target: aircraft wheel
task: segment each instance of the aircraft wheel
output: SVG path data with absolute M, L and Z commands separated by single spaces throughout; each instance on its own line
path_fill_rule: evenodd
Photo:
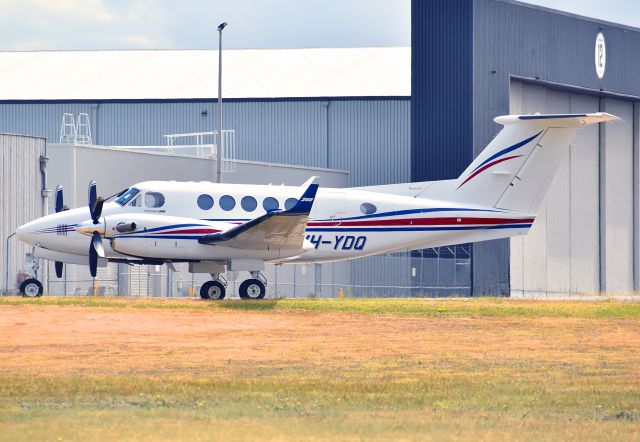
M 34 278 L 29 278 L 22 282 L 19 289 L 20 293 L 24 296 L 29 297 L 38 297 L 42 296 L 43 292 L 43 287 L 42 283 L 38 280 Z
M 208 281 L 203 284 L 200 290 L 200 295 L 202 299 L 213 300 L 220 300 L 224 299 L 226 292 L 225 286 L 219 281 Z
M 241 284 L 239 288 L 239 292 L 240 298 L 245 299 L 249 299 L 256 300 L 263 299 L 266 294 L 266 289 L 264 284 L 260 280 L 256 279 L 247 279 Z

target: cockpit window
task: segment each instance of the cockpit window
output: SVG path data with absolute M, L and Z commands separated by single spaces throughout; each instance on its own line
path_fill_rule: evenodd
M 139 193 L 139 190 L 135 188 L 130 188 L 126 190 L 116 199 L 116 201 L 115 202 L 122 206 L 125 206 L 133 197 Z
M 142 205 L 142 194 L 137 194 L 139 195 L 135 196 L 129 205 L 131 207 L 141 207 Z
M 145 206 L 149 208 L 159 208 L 163 206 L 165 202 L 165 198 L 164 195 L 158 192 L 145 192 Z

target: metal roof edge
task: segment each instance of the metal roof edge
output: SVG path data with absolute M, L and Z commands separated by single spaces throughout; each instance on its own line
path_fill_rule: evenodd
M 218 48 L 112 48 L 108 49 L 48 49 L 26 50 L 0 50 L 0 54 L 15 53 L 56 53 L 105 52 L 191 52 L 206 51 L 217 52 Z M 234 51 L 281 51 L 312 50 L 347 50 L 351 49 L 355 50 L 366 49 L 411 49 L 410 45 L 406 46 L 400 45 L 385 46 L 381 45 L 379 46 L 355 46 L 333 47 L 306 47 L 284 48 L 226 48 L 223 52 Z
M 21 104 L 76 103 L 96 104 L 105 103 L 183 103 L 187 102 L 200 103 L 208 103 L 218 101 L 214 96 L 209 98 L 150 98 L 90 99 L 83 98 L 79 99 L 68 98 L 62 99 L 0 99 L 0 104 Z M 223 98 L 223 102 L 290 102 L 321 101 L 402 101 L 411 99 L 411 95 L 401 95 L 377 96 L 374 95 L 370 96 L 328 96 L 306 97 L 278 97 L 242 98 Z
M 561 91 L 578 93 L 603 98 L 607 97 L 633 101 L 640 101 L 640 96 L 638 96 L 600 89 L 591 88 L 546 80 L 516 75 L 510 75 L 510 79 L 525 83 L 544 86 Z
M 0 136 L 4 135 L 5 136 L 15 136 L 27 138 L 31 138 L 44 140 L 46 144 L 46 142 L 47 138 L 45 137 L 33 135 L 21 134 L 6 132 L 0 132 Z
M 547 7 L 524 2 L 525 1 L 513 0 L 493 0 L 493 1 L 502 3 L 511 4 L 515 6 L 523 7 L 564 16 L 585 21 L 591 22 L 595 24 L 604 25 L 608 26 L 640 33 L 640 28 L 629 25 L 607 21 L 566 11 L 551 8 Z
M 177 154 L 168 152 L 135 150 L 138 147 L 146 147 L 144 146 L 114 146 L 94 144 L 90 145 L 59 143 L 49 143 L 47 147 L 56 148 L 72 148 L 91 149 L 107 151 L 124 152 L 145 155 L 161 156 L 175 158 L 182 158 L 209 161 L 215 161 L 209 158 L 201 158 L 194 156 Z M 233 162 L 263 166 L 268 167 L 277 167 L 293 169 L 317 171 L 323 171 L 343 174 L 348 175 L 351 173 L 347 170 L 336 169 L 311 166 L 286 164 L 234 159 Z M 160 148 L 167 146 L 156 146 Z M 35 138 L 42 138 L 40 137 L 32 137 Z

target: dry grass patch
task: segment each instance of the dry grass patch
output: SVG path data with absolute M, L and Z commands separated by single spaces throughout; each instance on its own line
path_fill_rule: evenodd
M 38 300 L 0 299 L 0 427 L 9 439 L 57 438 L 192 439 L 228 438 L 293 439 L 307 438 L 336 439 L 561 439 L 640 439 L 640 324 L 638 304 L 609 301 L 600 303 L 491 300 L 286 300 L 261 303 L 239 302 L 208 303 L 188 300 L 128 300 L 105 298 L 46 298 Z

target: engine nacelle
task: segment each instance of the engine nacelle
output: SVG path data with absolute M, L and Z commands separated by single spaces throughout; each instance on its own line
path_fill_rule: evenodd
M 134 232 L 137 228 L 137 224 L 134 222 L 131 222 L 127 223 L 120 223 L 116 225 L 115 229 L 120 233 L 125 233 Z

